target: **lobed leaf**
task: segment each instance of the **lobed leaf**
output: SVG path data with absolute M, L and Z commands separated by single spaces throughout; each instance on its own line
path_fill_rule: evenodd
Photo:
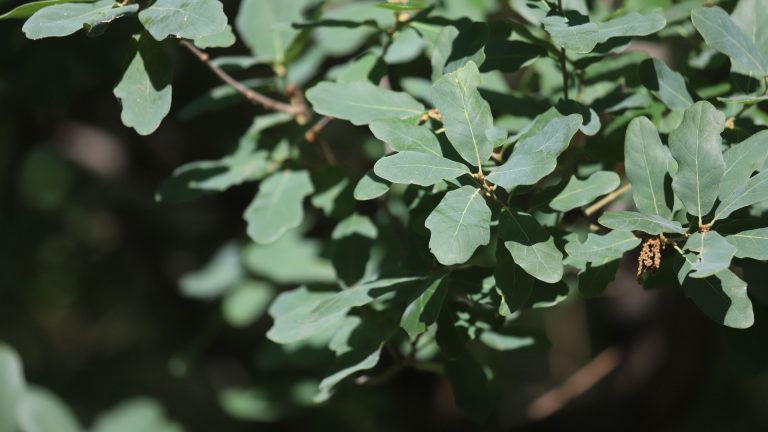
M 410 151 L 406 151 L 382 158 L 374 166 L 374 173 L 380 177 L 393 183 L 408 184 L 414 184 L 422 186 L 428 186 L 433 185 L 443 180 L 450 180 L 471 172 L 466 165 L 438 156 Z
M 92 3 L 62 3 L 44 7 L 36 11 L 25 23 L 22 28 L 28 39 L 36 39 L 67 36 L 85 28 L 87 30 L 102 24 L 108 23 L 122 16 L 138 11 L 140 5 L 136 4 L 123 6 L 114 0 L 102 0 Z
M 179 38 L 195 40 L 224 31 L 227 26 L 227 17 L 224 12 L 222 3 L 218 0 L 156 0 L 152 5 L 142 10 L 139 14 L 139 20 L 147 31 L 157 40 L 161 41 L 171 36 Z
M 490 239 L 491 212 L 484 200 L 481 190 L 470 186 L 465 186 L 447 193 L 425 221 L 425 225 L 431 233 L 429 244 L 430 249 L 440 263 L 444 265 L 460 264 L 466 262 L 478 247 L 489 243 Z

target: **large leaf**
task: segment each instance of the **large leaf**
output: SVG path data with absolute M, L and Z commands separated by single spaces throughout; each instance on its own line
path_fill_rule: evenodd
M 482 97 L 477 89 L 480 84 L 480 74 L 476 64 L 470 60 L 465 66 L 440 78 L 432 87 L 432 99 L 442 115 L 446 135 L 455 149 L 464 160 L 479 167 L 490 158 L 494 147 L 493 141 L 486 136 L 486 132 L 493 128 L 493 119 L 489 105 Z
M 587 18 L 582 15 L 565 17 L 555 15 L 547 17 L 542 20 L 546 30 L 558 46 L 577 53 L 590 53 L 598 43 L 602 43 L 612 38 L 649 35 L 662 29 L 666 24 L 664 17 L 658 13 L 652 13 L 644 15 L 634 12 L 602 23 L 581 23 Z
M 632 186 L 633 199 L 637 207 L 641 212 L 669 219 L 673 213 L 667 205 L 664 185 L 665 177 L 669 169 L 669 164 L 674 163 L 667 148 L 663 146 L 657 130 L 653 123 L 645 117 L 639 117 L 632 120 L 627 129 L 624 148 L 626 174 Z
M 15 19 L 28 18 L 41 9 L 58 4 L 71 3 L 83 3 L 92 2 L 95 0 L 41 0 L 39 1 L 34 1 L 22 4 L 16 7 L 10 11 L 1 15 L 0 16 L 0 20 L 7 19 Z
M 342 84 L 327 82 L 321 82 L 306 92 L 307 99 L 311 102 L 315 111 L 321 114 L 349 121 L 356 125 L 365 125 L 377 120 L 393 118 L 405 118 L 419 116 L 425 111 L 424 106 L 406 93 L 396 92 L 378 87 L 368 81 L 357 81 L 352 83 Z
M 563 255 L 556 247 L 553 239 L 546 230 L 536 220 L 532 215 L 515 210 L 502 212 L 499 224 L 499 236 L 512 256 L 514 262 L 535 278 L 548 283 L 555 283 L 561 280 L 563 275 Z
M 751 136 L 740 143 L 733 146 L 724 153 L 725 171 L 723 178 L 720 185 L 719 196 L 721 201 L 726 201 L 735 193 L 745 185 L 754 172 L 762 168 L 768 158 L 768 131 L 764 130 Z
M 22 28 L 28 39 L 37 39 L 49 37 L 60 37 L 70 35 L 84 28 L 88 30 L 101 24 L 110 22 L 124 15 L 135 12 L 140 8 L 138 4 L 123 6 L 112 0 L 104 0 L 93 3 L 67 3 L 57 4 L 40 9 L 26 21 Z
M 459 264 L 467 261 L 479 246 L 488 244 L 490 240 L 491 211 L 486 204 L 481 190 L 470 186 L 464 187 L 448 192 L 425 221 L 425 225 L 431 232 L 429 244 L 430 249 L 440 263 L 447 265 Z
M 15 432 L 15 414 L 16 406 L 24 391 L 25 384 L 24 379 L 21 360 L 15 350 L 0 342 L 0 432 Z
M 608 228 L 619 231 L 639 231 L 653 235 L 658 235 L 662 233 L 669 233 L 684 234 L 686 231 L 679 222 L 668 220 L 660 216 L 628 211 L 605 212 L 598 220 L 600 224 Z
M 138 398 L 123 402 L 97 418 L 92 429 L 93 432 L 134 432 L 138 431 L 149 432 L 183 432 L 182 426 L 174 422 L 167 417 L 162 406 L 154 400 L 142 398 Z
M 726 240 L 736 247 L 736 251 L 735 256 L 739 258 L 750 258 L 758 260 L 768 260 L 768 228 L 762 228 L 758 229 L 750 230 L 727 236 Z
M 729 268 L 732 259 L 737 252 L 737 248 L 731 244 L 717 232 L 712 231 L 704 233 L 698 232 L 693 234 L 688 240 L 685 245 L 687 250 L 697 253 L 696 260 L 690 265 L 691 271 L 688 275 L 695 278 L 704 278 L 713 275 Z
M 224 31 L 227 25 L 227 17 L 224 13 L 222 3 L 218 0 L 156 0 L 152 5 L 139 13 L 139 21 L 156 40 L 162 40 L 170 36 L 193 40 Z
M 725 164 L 721 150 L 721 139 L 720 134 L 725 128 L 725 116 L 708 102 L 702 101 L 695 104 L 685 111 L 683 120 L 679 127 L 670 133 L 669 140 L 669 148 L 678 165 L 678 171 L 673 177 L 672 186 L 675 194 L 682 202 L 689 213 L 700 218 L 706 215 L 712 208 L 717 197 L 720 184 L 725 171 Z
M 408 334 L 412 338 L 426 331 L 428 327 L 436 322 L 440 312 L 447 291 L 445 275 L 441 274 L 424 282 L 412 296 L 410 302 L 403 313 L 400 321 L 400 325 Z
M 725 218 L 729 216 L 735 211 L 754 204 L 768 200 L 768 169 L 750 178 L 747 182 L 727 196 L 722 198 L 724 199 L 717 208 L 713 220 L 717 220 Z
M 152 39 L 144 33 L 133 39 L 132 54 L 133 58 L 113 92 L 120 101 L 122 106 L 121 118 L 124 125 L 134 128 L 141 135 L 149 135 L 157 129 L 164 118 L 170 111 L 172 99 L 172 88 L 171 83 L 173 76 L 172 65 L 164 50 L 163 44 Z
M 683 288 L 686 295 L 693 300 L 702 311 L 715 321 L 726 326 L 739 329 L 751 327 L 754 322 L 754 314 L 751 302 L 747 294 L 747 284 L 730 271 L 724 269 L 713 276 L 702 279 L 689 279 L 685 281 Z
M 49 391 L 41 388 L 33 387 L 27 389 L 19 401 L 16 409 L 17 423 L 19 429 L 25 432 L 49 432 L 53 431 L 62 432 L 79 432 L 83 430 L 78 423 L 77 420 L 71 411 L 61 400 L 61 399 Z
M 382 158 L 374 166 L 374 173 L 380 177 L 393 183 L 408 184 L 414 184 L 422 186 L 430 186 L 442 180 L 449 180 L 471 172 L 466 165 L 435 155 L 410 151 L 406 151 Z
M 304 217 L 303 206 L 303 199 L 315 191 L 308 173 L 304 171 L 296 171 L 286 170 L 274 174 L 263 181 L 255 198 L 248 207 L 243 215 L 248 224 L 247 231 L 251 239 L 260 244 L 272 243 L 279 238 L 288 230 L 300 225 Z
M 588 234 L 586 241 L 582 243 L 576 242 L 568 242 L 565 247 L 566 251 L 569 256 L 582 261 L 599 265 L 621 258 L 625 252 L 632 250 L 640 244 L 641 240 L 634 236 L 631 232 L 613 231 L 607 234 L 601 235 L 592 233 Z
M 768 66 L 768 28 L 764 24 L 768 19 L 768 11 L 763 0 L 739 0 L 734 9 L 731 18 L 742 31 L 753 43 L 757 48 L 766 65 Z M 755 77 L 754 74 L 736 67 L 736 72 Z
M 293 28 L 293 23 L 302 21 L 302 11 L 307 4 L 307 0 L 294 0 L 290 1 L 278 0 L 245 0 L 241 2 L 235 25 L 244 42 L 260 60 L 280 64 L 284 63 L 289 47 L 300 31 Z
M 619 187 L 620 183 L 620 178 L 616 173 L 607 171 L 597 171 L 585 180 L 579 180 L 576 176 L 572 176 L 565 188 L 550 202 L 550 207 L 556 210 L 565 212 L 590 203 L 597 198 L 610 192 Z
M 671 69 L 662 61 L 657 59 L 646 59 L 639 65 L 640 77 L 642 84 L 648 89 L 669 108 L 676 111 L 683 111 L 691 106 L 694 102 L 692 97 L 687 89 L 685 80 L 682 74 Z
M 751 38 L 740 29 L 723 9 L 715 6 L 707 8 L 702 7 L 694 9 L 691 14 L 691 18 L 695 27 L 703 37 L 707 44 L 716 50 L 729 56 L 734 65 L 738 68 L 753 73 L 757 76 L 763 76 L 768 75 L 768 63 L 762 55 Z
M 400 119 L 387 119 L 373 122 L 369 125 L 370 130 L 376 138 L 390 145 L 394 150 L 399 152 L 408 151 L 430 154 L 437 156 L 443 156 L 442 151 L 437 137 L 431 130 L 426 127 L 418 126 Z

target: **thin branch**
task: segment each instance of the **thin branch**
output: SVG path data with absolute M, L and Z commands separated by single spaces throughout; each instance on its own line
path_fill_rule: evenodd
M 308 130 L 305 134 L 305 138 L 307 142 L 313 143 L 317 140 L 318 136 L 323 130 L 334 118 L 329 116 L 324 116 Z
M 607 195 L 603 198 L 591 206 L 588 207 L 584 212 L 586 216 L 590 216 L 609 204 L 622 195 L 631 189 L 631 184 L 628 183 L 611 193 Z
M 298 105 L 289 104 L 275 100 L 251 89 L 247 87 L 234 78 L 210 60 L 210 56 L 205 52 L 201 50 L 188 41 L 180 39 L 179 43 L 193 54 L 224 82 L 233 88 L 253 103 L 260 105 L 269 110 L 284 112 L 296 116 L 306 116 L 305 109 Z

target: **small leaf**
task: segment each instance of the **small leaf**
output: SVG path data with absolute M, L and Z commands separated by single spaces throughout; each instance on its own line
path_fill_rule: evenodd
M 379 197 L 388 192 L 391 185 L 391 183 L 381 178 L 374 173 L 373 170 L 369 170 L 360 180 L 357 184 L 353 192 L 355 199 L 361 201 L 371 200 Z
M 408 184 L 414 184 L 422 186 L 428 186 L 433 185 L 443 180 L 450 180 L 471 172 L 466 165 L 442 157 L 424 153 L 407 151 L 381 158 L 374 166 L 374 173 L 384 179 L 393 183 Z
M 28 18 L 41 9 L 58 4 L 71 3 L 86 3 L 95 1 L 93 0 L 41 0 L 39 1 L 34 1 L 22 4 L 16 7 L 10 11 L 1 15 L 0 16 L 0 20 L 7 19 L 19 19 Z
M 243 328 L 249 326 L 259 319 L 267 309 L 271 301 L 275 295 L 275 289 L 270 285 L 262 282 L 252 281 L 246 281 L 236 286 L 225 295 L 221 304 L 222 310 L 222 314 L 229 325 L 238 328 Z
M 729 268 L 732 259 L 737 251 L 736 247 L 731 244 L 717 232 L 712 231 L 704 233 L 696 232 L 687 241 L 685 245 L 686 249 L 698 254 L 695 261 L 692 263 L 690 276 L 694 278 L 703 278 L 714 275 Z
M 492 331 L 483 331 L 480 335 L 479 340 L 488 347 L 498 351 L 513 351 L 528 347 L 534 346 L 540 343 L 533 335 L 515 335 L 500 333 Z
M 228 24 L 224 29 L 216 33 L 209 34 L 194 40 L 194 44 L 199 48 L 203 49 L 214 48 L 224 48 L 232 46 L 236 43 L 236 38 L 231 28 Z
M 466 262 L 478 247 L 489 243 L 490 237 L 491 212 L 484 200 L 481 190 L 469 186 L 464 187 L 448 192 L 425 221 L 425 226 L 431 231 L 429 246 L 430 250 L 441 264 L 446 265 L 460 264 Z
M 684 77 L 678 72 L 672 70 L 662 61 L 654 58 L 644 60 L 639 67 L 641 83 L 669 108 L 676 111 L 683 111 L 693 105 L 694 101 L 687 89 Z
M 15 423 L 15 413 L 16 407 L 24 392 L 25 386 L 22 363 L 18 354 L 14 349 L 7 345 L 0 343 L 0 432 L 13 432 L 16 430 Z
M 273 319 L 273 324 L 266 335 L 271 341 L 281 344 L 286 344 L 301 341 L 316 335 L 336 332 L 342 324 L 346 313 L 346 309 L 322 316 L 316 315 L 310 317 L 310 312 L 324 301 L 332 298 L 338 293 L 334 291 L 314 291 L 304 286 L 290 291 L 285 291 L 278 295 L 269 308 L 268 313 Z
M 551 35 L 553 40 L 558 46 L 577 53 L 588 53 L 594 50 L 597 44 L 605 42 L 611 38 L 635 36 L 646 36 L 654 33 L 665 27 L 666 21 L 660 13 L 651 13 L 643 16 L 635 11 L 628 14 L 602 23 L 583 23 L 579 21 L 586 21 L 587 17 L 578 14 L 578 19 L 554 15 L 541 19 L 546 31 Z M 575 21 L 572 26 L 571 20 Z
M 480 74 L 476 64 L 470 61 L 463 67 L 440 78 L 432 87 L 432 97 L 443 118 L 446 136 L 459 154 L 464 160 L 479 167 L 490 158 L 493 151 L 494 144 L 486 135 L 486 131 L 493 128 L 493 119 L 489 105 L 481 96 L 477 88 L 480 84 Z
M 608 228 L 619 231 L 639 231 L 653 235 L 658 235 L 662 233 L 671 233 L 684 234 L 686 231 L 679 222 L 668 220 L 657 215 L 648 215 L 643 213 L 627 211 L 605 212 L 598 220 L 600 224 Z
M 695 216 L 704 217 L 713 207 L 725 170 L 725 165 L 721 149 L 721 139 L 720 134 L 725 128 L 725 116 L 708 102 L 702 101 L 695 104 L 685 111 L 683 120 L 679 127 L 670 133 L 669 140 L 669 148 L 678 165 L 678 171 L 673 177 L 672 186 L 675 194 L 682 202 L 689 213 Z
M 224 13 L 222 3 L 217 0 L 156 0 L 153 4 L 139 13 L 139 20 L 146 29 L 156 40 L 160 41 L 172 36 L 179 38 L 194 40 L 224 31 L 227 25 L 227 18 Z
M 631 121 L 627 129 L 624 147 L 626 174 L 632 186 L 632 195 L 637 208 L 644 213 L 668 219 L 672 217 L 672 212 L 667 205 L 664 182 L 670 163 L 674 163 L 668 148 L 663 145 L 656 128 L 652 122 L 644 117 L 637 117 Z
M 599 171 L 593 174 L 587 179 L 583 181 L 573 176 L 565 188 L 550 203 L 550 207 L 555 210 L 565 212 L 590 203 L 597 198 L 610 192 L 618 188 L 620 184 L 620 178 L 615 172 Z
M 754 204 L 768 200 L 768 169 L 750 178 L 747 182 L 727 196 L 723 198 L 719 206 L 717 207 L 713 221 L 729 217 L 735 211 Z
M 172 99 L 172 88 L 171 83 L 173 76 L 172 64 L 166 55 L 162 44 L 154 40 L 146 34 L 142 34 L 133 40 L 133 58 L 113 92 L 120 101 L 122 106 L 121 118 L 124 125 L 134 128 L 139 135 L 149 135 L 157 129 L 170 110 Z
M 736 251 L 735 256 L 739 258 L 750 258 L 758 260 L 768 260 L 768 228 L 761 228 L 759 229 L 749 230 L 727 236 L 726 239 L 729 243 L 736 247 Z
M 740 29 L 722 8 L 715 6 L 706 8 L 702 7 L 694 9 L 691 14 L 691 18 L 694 25 L 704 38 L 705 42 L 714 49 L 730 57 L 735 66 L 744 70 L 752 72 L 757 76 L 763 76 L 768 75 L 768 64 L 752 40 L 746 35 Z
M 263 181 L 260 186 L 258 194 L 245 211 L 243 216 L 248 224 L 247 230 L 249 237 L 257 243 L 264 244 L 271 243 L 277 240 L 288 230 L 300 226 L 304 216 L 303 199 L 314 192 L 314 187 L 307 172 L 286 170 L 274 174 Z
M 305 0 L 245 0 L 241 2 L 235 23 L 236 27 L 244 42 L 251 50 L 254 55 L 264 61 L 279 64 L 284 63 L 290 46 L 299 34 L 299 30 L 293 28 L 292 24 L 303 20 L 302 12 L 309 2 Z
M 61 399 L 49 391 L 41 388 L 31 387 L 26 390 L 18 402 L 16 409 L 17 426 L 25 432 L 49 432 L 53 431 L 62 432 L 79 432 L 83 430 L 78 423 L 77 420 L 71 411 L 61 400 Z
M 640 244 L 641 240 L 633 235 L 631 232 L 613 231 L 604 235 L 600 235 L 592 233 L 588 234 L 586 241 L 582 243 L 574 242 L 570 242 L 566 244 L 565 248 L 568 255 L 588 263 L 593 263 L 599 265 L 621 258 L 625 252 L 632 250 Z
M 377 120 L 393 118 L 403 119 L 422 115 L 425 110 L 424 106 L 405 93 L 391 91 L 379 87 L 367 81 L 358 81 L 346 84 L 342 84 L 327 82 L 321 82 L 306 92 L 306 96 L 313 106 L 314 110 L 321 114 L 349 121 L 356 125 L 365 125 Z
M 747 284 L 730 271 L 724 269 L 713 276 L 702 279 L 687 279 L 683 285 L 684 293 L 694 301 L 704 313 L 715 321 L 731 328 L 744 329 L 752 326 L 754 322 L 754 314 L 751 302 L 747 294 Z
M 434 82 L 445 74 L 457 71 L 465 66 L 469 61 L 480 67 L 485 60 L 484 47 L 488 41 L 489 29 L 487 23 L 471 22 L 467 20 L 459 20 L 455 26 L 445 26 L 440 32 L 435 43 L 431 58 L 432 69 L 432 78 Z
M 447 290 L 445 286 L 445 275 L 441 275 L 430 279 L 420 286 L 412 297 L 401 318 L 400 325 L 408 334 L 412 338 L 425 332 L 429 326 L 436 322 L 440 312 Z
M 720 201 L 727 201 L 747 183 L 754 172 L 762 168 L 768 158 L 768 131 L 760 131 L 738 144 L 734 145 L 723 154 L 726 168 L 720 185 L 719 194 Z
M 372 122 L 369 126 L 370 130 L 376 138 L 390 145 L 395 151 L 402 152 L 407 151 L 423 153 L 441 157 L 443 156 L 439 141 L 434 133 L 426 127 L 418 126 L 399 119 L 388 119 Z
M 240 249 L 235 243 L 227 243 L 218 250 L 202 268 L 184 275 L 179 281 L 180 292 L 186 297 L 201 299 L 210 299 L 217 298 L 234 286 L 244 275 L 240 259 Z
M 512 256 L 514 262 L 535 278 L 547 283 L 555 283 L 561 280 L 563 275 L 563 255 L 556 247 L 553 239 L 546 230 L 536 220 L 532 215 L 515 210 L 502 212 L 499 223 L 499 236 Z
M 302 237 L 297 230 L 290 230 L 273 243 L 266 245 L 248 244 L 245 248 L 243 256 L 243 262 L 247 269 L 257 275 L 279 284 L 292 285 L 306 283 L 331 283 L 337 280 L 333 267 L 330 262 L 321 256 L 321 244 L 316 240 Z
M 155 432 L 183 432 L 182 426 L 167 417 L 162 406 L 152 399 L 140 398 L 136 398 L 121 403 L 107 412 L 98 416 L 91 431 L 96 432 L 132 432 L 136 431 Z
M 139 4 L 123 6 L 112 0 L 103 0 L 93 3 L 62 3 L 40 9 L 25 22 L 22 29 L 28 39 L 39 39 L 49 37 L 60 37 L 72 34 L 84 28 L 89 29 L 104 23 L 108 23 L 124 15 L 137 12 Z

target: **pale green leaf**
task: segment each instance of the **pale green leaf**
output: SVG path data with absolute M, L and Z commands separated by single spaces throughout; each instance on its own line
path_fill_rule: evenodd
M 727 201 L 747 183 L 754 172 L 762 168 L 768 158 L 768 131 L 763 130 L 753 135 L 728 149 L 723 155 L 726 169 L 721 182 L 719 192 L 719 197 L 721 201 Z
M 17 405 L 16 412 L 17 425 L 23 432 L 79 432 L 83 430 L 69 408 L 55 395 L 49 391 L 38 387 L 30 387 L 24 392 Z
M 393 183 L 408 184 L 414 184 L 422 186 L 429 186 L 444 180 L 450 180 L 471 172 L 466 165 L 436 155 L 406 151 L 385 157 L 376 162 L 374 169 L 375 174 L 384 179 Z
M 413 295 L 400 320 L 400 325 L 408 334 L 412 338 L 426 331 L 429 326 L 436 322 L 444 299 L 447 292 L 445 275 L 440 275 L 423 283 Z
M 512 335 L 490 331 L 483 331 L 480 335 L 479 339 L 482 343 L 491 348 L 498 351 L 512 351 L 536 345 L 538 341 L 535 337 L 529 335 L 525 336 L 519 335 Z
M 227 25 L 227 17 L 224 13 L 222 3 L 218 0 L 156 0 L 153 4 L 139 13 L 139 20 L 145 28 L 155 39 L 159 41 L 171 36 L 179 38 L 194 40 L 223 31 Z
M 566 244 L 565 248 L 568 255 L 588 263 L 593 263 L 599 265 L 621 258 L 625 252 L 632 250 L 640 244 L 641 240 L 633 235 L 631 232 L 619 231 L 613 231 L 607 234 L 601 235 L 592 233 L 588 234 L 586 241 L 582 243 L 576 242 L 570 242 Z
M 723 9 L 717 6 L 708 8 L 704 7 L 697 8 L 692 11 L 691 18 L 695 27 L 703 37 L 706 43 L 716 50 L 730 57 L 735 67 L 742 70 L 751 72 L 760 77 L 768 75 L 768 63 L 762 55 L 751 38 L 742 31 Z
M 236 27 L 244 42 L 251 50 L 255 56 L 265 61 L 280 64 L 284 63 L 291 44 L 300 32 L 292 27 L 293 23 L 303 21 L 302 12 L 309 2 L 305 0 L 242 0 L 240 4 L 239 10 L 235 23 Z
M 563 255 L 555 245 L 554 240 L 544 228 L 529 214 L 514 210 L 502 212 L 499 224 L 499 238 L 504 241 L 504 245 L 509 251 L 515 263 L 536 279 L 548 283 L 555 283 L 561 280 L 563 275 Z
M 758 260 L 768 260 L 768 228 L 761 228 L 759 229 L 749 230 L 727 236 L 726 239 L 729 243 L 736 247 L 736 251 L 735 256 L 739 258 L 750 258 Z
M 697 254 L 696 259 L 691 265 L 691 271 L 688 275 L 694 278 L 703 278 L 714 275 L 719 272 L 729 268 L 732 259 L 736 253 L 737 249 L 718 233 L 713 231 L 703 233 L 699 232 L 693 234 L 687 241 L 685 245 L 686 249 Z
M 147 432 L 183 432 L 182 426 L 167 417 L 162 406 L 154 400 L 142 398 L 138 398 L 123 402 L 109 411 L 98 416 L 91 431 L 96 432 L 134 432 L 138 431 Z
M 184 275 L 179 281 L 179 287 L 182 294 L 186 297 L 201 299 L 211 299 L 219 297 L 239 281 L 244 275 L 240 260 L 240 249 L 235 243 L 227 243 L 216 252 L 202 268 Z
M 432 80 L 438 80 L 442 75 L 456 71 L 462 68 L 470 61 L 479 66 L 485 61 L 484 47 L 488 39 L 489 30 L 487 23 L 460 21 L 454 26 L 444 26 L 437 37 L 431 58 L 432 72 Z
M 702 279 L 687 279 L 683 285 L 684 293 L 694 301 L 703 312 L 715 321 L 731 328 L 744 329 L 752 326 L 754 322 L 754 314 L 751 302 L 747 294 L 747 284 L 730 271 L 724 269 L 713 276 Z
M 597 44 L 605 42 L 611 38 L 637 36 L 646 36 L 654 33 L 665 27 L 666 22 L 662 14 L 656 13 L 642 15 L 636 12 L 631 12 L 623 16 L 602 23 L 580 23 L 576 20 L 572 25 L 568 18 L 555 15 L 547 17 L 541 20 L 546 30 L 558 46 L 577 53 L 589 53 L 595 48 Z
M 664 146 L 653 123 L 645 117 L 639 117 L 632 120 L 627 129 L 624 147 L 626 174 L 632 186 L 632 193 L 635 204 L 640 211 L 647 214 L 656 215 L 667 219 L 672 217 L 672 212 L 667 205 L 664 183 L 671 159 L 669 149 Z
M 0 20 L 7 19 L 17 19 L 28 18 L 41 9 L 58 4 L 71 3 L 86 3 L 95 1 L 93 0 L 41 0 L 21 4 L 10 11 L 0 15 Z
M 336 311 L 337 313 L 324 316 L 309 316 L 310 312 L 321 303 L 326 300 L 333 298 L 337 292 L 333 291 L 314 291 L 304 286 L 296 289 L 280 293 L 267 311 L 274 321 L 266 336 L 272 341 L 281 344 L 285 344 L 304 340 L 319 334 L 334 333 L 342 324 L 347 310 Z M 308 323 L 303 322 L 308 319 Z
M 763 0 L 739 0 L 736 4 L 731 17 L 734 22 L 753 43 L 757 48 L 760 53 L 765 65 L 768 66 L 768 27 L 763 24 L 768 21 L 768 10 Z M 761 78 L 748 70 L 736 67 L 734 72 L 753 78 Z M 739 102 L 739 96 L 732 98 L 732 102 L 739 103 L 749 103 L 762 97 L 744 97 Z M 754 83 L 758 85 L 753 89 L 758 91 L 760 83 Z M 749 89 L 753 88 L 750 84 Z
M 616 173 L 605 171 L 598 171 L 585 180 L 579 180 L 576 176 L 572 176 L 568 184 L 550 203 L 550 208 L 564 212 L 591 203 L 595 199 L 612 191 L 619 187 L 620 183 L 620 178 Z
M 322 248 L 318 241 L 308 238 L 303 238 L 297 230 L 289 230 L 275 242 L 266 245 L 248 244 L 245 248 L 243 258 L 245 267 L 255 274 L 279 284 L 293 285 L 304 283 L 329 283 L 337 281 L 334 269 L 329 261 L 321 256 Z
M 118 2 L 111 0 L 104 0 L 93 3 L 62 3 L 40 9 L 26 21 L 22 28 L 28 39 L 39 39 L 49 37 L 58 37 L 67 36 L 85 28 L 87 30 L 102 24 L 110 22 L 124 15 L 136 12 L 140 8 L 137 4 L 122 6 Z
M 162 44 L 143 33 L 133 40 L 132 59 L 119 82 L 112 92 L 119 99 L 122 106 L 121 118 L 124 125 L 134 128 L 139 135 L 148 135 L 155 131 L 170 110 L 172 99 L 172 88 L 171 83 L 173 76 L 172 65 L 165 52 Z
M 752 177 L 744 184 L 727 196 L 722 198 L 722 200 L 715 212 L 714 220 L 718 220 L 726 218 L 739 209 L 750 206 L 754 204 L 768 200 L 768 169 Z
M 231 26 L 227 25 L 224 29 L 218 32 L 206 35 L 194 40 L 194 44 L 201 49 L 216 48 L 224 48 L 232 46 L 236 43 L 236 38 L 232 30 Z
M 368 126 L 375 137 L 391 146 L 394 150 L 399 152 L 408 151 L 425 153 L 437 156 L 443 156 L 439 141 L 437 137 L 431 130 L 426 127 L 418 126 L 400 119 L 387 119 L 373 122 Z
M 303 202 L 306 197 L 314 192 L 314 188 L 308 173 L 304 171 L 296 171 L 286 170 L 274 174 L 263 181 L 260 186 L 258 194 L 245 211 L 243 217 L 248 222 L 247 232 L 250 238 L 257 243 L 264 244 L 271 243 L 277 240 L 288 230 L 299 226 L 304 218 Z
M 353 192 L 355 200 L 365 201 L 377 198 L 383 195 L 389 190 L 391 183 L 390 183 L 376 175 L 373 170 L 369 170 L 360 180 L 355 187 Z
M 322 82 L 307 91 L 306 96 L 311 103 L 315 111 L 321 114 L 349 121 L 356 125 L 365 125 L 377 120 L 393 118 L 405 118 L 423 115 L 425 107 L 406 93 L 396 92 L 378 87 L 368 81 L 359 81 L 345 84 Z
M 274 288 L 270 285 L 262 282 L 254 281 L 246 281 L 237 285 L 226 294 L 221 302 L 222 314 L 226 321 L 232 326 L 238 328 L 246 327 L 252 324 L 261 317 L 268 307 L 270 302 L 275 294 Z
M 671 69 L 662 61 L 654 58 L 645 60 L 639 65 L 640 78 L 643 85 L 649 90 L 670 109 L 678 111 L 683 111 L 692 105 L 694 101 L 687 88 L 685 79 L 682 74 Z
M 443 118 L 446 136 L 459 154 L 464 160 L 479 167 L 490 158 L 493 151 L 494 143 L 486 136 L 486 132 L 493 127 L 493 119 L 489 105 L 482 97 L 477 89 L 480 84 L 480 74 L 476 64 L 470 60 L 461 68 L 440 78 L 432 87 L 432 97 Z
M 18 402 L 24 393 L 25 383 L 22 363 L 18 354 L 14 349 L 7 345 L 0 343 L 0 432 L 15 432 L 15 410 Z
M 530 135 L 525 136 L 515 147 L 515 151 L 527 153 L 543 152 L 558 155 L 567 149 L 571 140 L 578 130 L 582 123 L 582 116 L 578 114 L 571 114 L 567 116 L 557 116 L 546 122 L 541 129 Z
M 448 192 L 425 221 L 425 225 L 431 232 L 429 244 L 430 249 L 440 263 L 447 265 L 459 264 L 467 261 L 478 247 L 489 243 L 490 237 L 491 211 L 486 204 L 481 190 L 470 186 L 464 187 Z
M 656 235 L 664 233 L 669 233 L 684 234 L 686 231 L 679 222 L 668 220 L 660 216 L 653 214 L 651 215 L 643 213 L 627 211 L 605 212 L 598 220 L 600 224 L 608 228 L 619 231 L 640 231 L 647 234 Z
M 722 141 L 720 135 L 723 131 L 725 126 L 725 116 L 707 101 L 701 101 L 696 103 L 685 111 L 683 120 L 679 127 L 670 133 L 669 140 L 669 147 L 672 155 L 678 164 L 678 171 L 673 177 L 672 186 L 675 194 L 682 202 L 689 213 L 695 216 L 703 217 L 711 210 L 717 198 L 719 187 L 725 171 L 725 164 L 720 147 Z

